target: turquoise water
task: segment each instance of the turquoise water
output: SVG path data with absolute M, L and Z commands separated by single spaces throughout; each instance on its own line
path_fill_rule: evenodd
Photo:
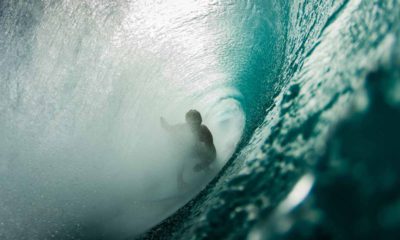
M 399 82 L 400 3 L 394 0 L 378 1 L 345 0 L 339 1 L 276 1 L 259 0 L 238 2 L 228 1 L 39 1 L 32 3 L 11 0 L 0 3 L 0 194 L 0 236 L 5 239 L 132 239 L 139 236 L 145 239 L 378 239 L 397 239 L 399 235 L 398 158 Z M 182 123 L 184 113 L 191 108 L 200 109 L 214 136 L 219 157 L 212 175 L 194 175 L 186 170 L 185 177 L 191 187 L 183 192 L 176 188 L 176 170 L 186 161 L 176 152 L 159 125 L 159 117 L 164 115 L 170 123 Z

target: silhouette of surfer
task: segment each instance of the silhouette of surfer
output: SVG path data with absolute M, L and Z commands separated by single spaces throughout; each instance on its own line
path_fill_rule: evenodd
M 170 125 L 162 116 L 160 119 L 161 126 L 172 135 L 185 147 L 190 148 L 184 150 L 188 153 L 187 157 L 194 159 L 199 162 L 194 166 L 193 171 L 198 172 L 204 170 L 210 170 L 210 166 L 216 158 L 216 150 L 213 142 L 213 138 L 212 134 L 206 125 L 202 124 L 202 118 L 200 113 L 196 110 L 191 110 L 186 113 L 185 117 L 186 123 L 174 125 Z M 183 180 L 183 173 L 184 169 L 183 166 L 181 170 L 178 174 L 178 187 L 181 188 L 187 184 Z

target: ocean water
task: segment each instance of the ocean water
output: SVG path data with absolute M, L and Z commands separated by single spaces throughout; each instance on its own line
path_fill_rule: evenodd
M 400 4 L 397 0 L 375 1 L 350 0 L 332 1 L 285 1 L 269 0 L 237 1 L 154 0 L 150 1 L 43 0 L 34 2 L 10 0 L 0 3 L 0 239 L 350 239 L 398 239 L 400 222 L 399 164 L 400 52 Z M 212 173 L 193 173 L 190 169 L 191 159 L 185 159 L 159 125 L 161 115 L 173 124 L 183 122 L 185 112 L 194 108 L 201 112 L 205 123 L 213 133 L 218 156 Z M 176 175 L 181 166 L 186 166 L 184 175 L 188 188 L 177 189 Z

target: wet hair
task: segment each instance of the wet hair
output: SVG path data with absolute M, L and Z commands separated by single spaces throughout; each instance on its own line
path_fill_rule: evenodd
M 185 116 L 186 122 L 187 122 L 191 124 L 194 124 L 192 123 L 199 125 L 202 123 L 202 118 L 200 112 L 196 111 L 198 110 L 191 109 L 193 110 L 189 110 L 186 114 Z

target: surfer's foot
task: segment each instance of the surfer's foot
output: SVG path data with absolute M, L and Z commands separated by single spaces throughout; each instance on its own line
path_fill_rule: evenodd
M 199 171 L 203 170 L 204 166 L 203 168 L 202 164 L 196 164 L 194 168 L 192 169 L 196 172 L 200 172 Z

